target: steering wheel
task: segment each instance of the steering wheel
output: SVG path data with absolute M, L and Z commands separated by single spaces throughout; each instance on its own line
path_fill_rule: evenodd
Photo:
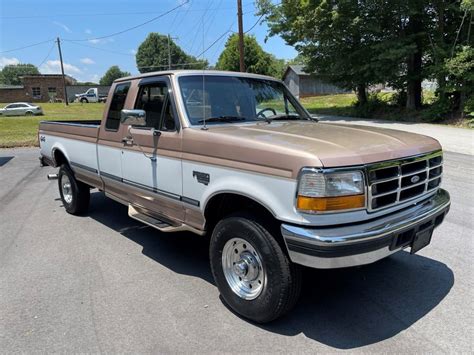
M 266 117 L 263 113 L 266 111 L 270 111 L 275 115 L 277 114 L 275 110 L 276 109 L 270 108 L 265 108 L 261 110 L 257 113 L 257 117 L 259 117 L 266 118 Z

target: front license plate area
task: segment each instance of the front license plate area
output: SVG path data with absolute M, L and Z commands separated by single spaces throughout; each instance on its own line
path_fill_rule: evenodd
M 420 250 L 426 246 L 430 244 L 431 239 L 433 231 L 433 227 L 420 231 L 416 233 L 411 246 L 411 250 L 410 253 L 413 254 L 417 253 Z

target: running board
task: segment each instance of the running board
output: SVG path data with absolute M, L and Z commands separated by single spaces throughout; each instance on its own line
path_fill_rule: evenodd
M 156 217 L 152 217 L 148 215 L 143 213 L 134 206 L 129 204 L 129 208 L 128 213 L 130 217 L 145 224 L 157 229 L 163 232 L 171 232 L 190 231 L 202 235 L 204 234 L 204 231 L 197 230 L 184 224 L 172 224 L 168 221 L 163 220 Z

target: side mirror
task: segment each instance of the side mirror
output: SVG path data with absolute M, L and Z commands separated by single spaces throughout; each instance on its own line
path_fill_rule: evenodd
M 127 109 L 123 109 L 122 111 L 121 109 L 121 123 L 126 125 L 137 126 L 146 126 L 146 111 L 137 109 L 133 109 L 131 110 Z

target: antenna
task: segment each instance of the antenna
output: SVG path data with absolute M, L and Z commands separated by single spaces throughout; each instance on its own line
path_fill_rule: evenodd
M 204 64 L 205 38 L 204 17 L 204 13 L 201 19 L 202 19 L 202 44 L 203 50 L 202 57 L 203 67 L 202 82 L 203 86 L 202 87 L 202 93 L 203 99 L 202 97 L 203 109 L 203 125 L 201 129 L 204 130 L 208 130 L 208 128 L 206 124 L 206 106 L 205 85 L 205 69 Z

